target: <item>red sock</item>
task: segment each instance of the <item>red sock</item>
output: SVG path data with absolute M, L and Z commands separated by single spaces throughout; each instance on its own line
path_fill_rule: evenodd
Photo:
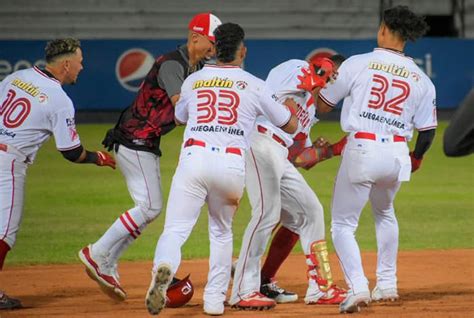
M 282 226 L 281 226 L 273 238 L 271 244 L 267 257 L 261 271 L 261 280 L 262 284 L 269 283 L 275 276 L 278 270 L 283 263 L 286 259 L 299 239 L 299 235 Z
M 5 259 L 7 254 L 10 249 L 10 247 L 5 241 L 1 240 L 0 241 L 0 272 L 3 268 L 4 261 Z

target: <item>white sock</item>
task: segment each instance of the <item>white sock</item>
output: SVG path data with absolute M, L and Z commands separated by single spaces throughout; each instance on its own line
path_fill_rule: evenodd
M 136 207 L 124 213 L 120 216 L 104 234 L 98 241 L 93 244 L 94 249 L 97 253 L 106 254 L 112 251 L 113 248 L 116 244 L 129 237 L 133 239 L 137 238 L 141 233 L 141 226 L 147 224 L 139 208 Z M 128 244 L 124 247 L 126 247 L 130 244 Z

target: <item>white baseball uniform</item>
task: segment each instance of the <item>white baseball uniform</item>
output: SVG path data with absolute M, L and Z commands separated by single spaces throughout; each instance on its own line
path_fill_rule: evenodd
M 243 193 L 245 170 L 245 151 L 248 147 L 248 139 L 258 115 L 266 115 L 275 126 L 281 127 L 289 121 L 290 113 L 286 108 L 272 99 L 270 92 L 266 92 L 264 82 L 238 67 L 230 66 L 215 66 L 207 65 L 203 69 L 189 76 L 183 84 L 180 99 L 175 108 L 175 116 L 178 121 L 187 124 L 178 166 L 173 179 L 167 206 L 164 230 L 157 244 L 154 260 L 154 271 L 162 263 L 170 264 L 175 274 L 181 261 L 181 247 L 189 236 L 197 220 L 203 205 L 208 203 L 209 211 L 210 269 L 207 284 L 204 291 L 204 301 L 224 302 L 230 278 L 233 242 L 232 229 L 232 219 Z
M 325 234 L 323 208 L 318 198 L 300 173 L 288 159 L 288 147 L 292 144 L 294 136 L 303 134 L 306 138 L 307 147 L 311 146 L 311 141 L 309 137 L 311 127 L 317 120 L 315 116 L 315 109 L 312 94 L 296 87 L 300 82 L 296 76 L 303 74 L 301 68 L 308 68 L 308 62 L 301 60 L 289 60 L 273 68 L 266 79 L 266 85 L 276 91 L 275 95 L 281 103 L 288 98 L 292 98 L 298 105 L 297 115 L 299 123 L 298 129 L 293 135 L 287 134 L 264 118 L 260 117 L 257 121 L 257 126 L 252 136 L 251 147 L 246 156 L 246 165 L 247 169 L 246 180 L 247 191 L 252 208 L 252 217 L 245 232 L 239 257 L 234 276 L 234 281 L 230 303 L 234 304 L 249 295 L 260 290 L 260 260 L 263 255 L 272 231 L 279 222 L 288 229 L 300 235 L 303 250 L 306 255 L 311 254 L 311 244 L 316 241 L 324 239 Z
M 394 210 L 393 201 L 402 181 L 409 181 L 411 166 L 408 147 L 406 141 L 411 139 L 414 127 L 420 131 L 434 129 L 437 125 L 434 85 L 415 63 L 412 59 L 396 51 L 378 48 L 372 52 L 354 56 L 344 62 L 338 70 L 338 77 L 334 84 L 320 91 L 320 97 L 330 105 L 334 105 L 344 98 L 341 116 L 341 128 L 349 134 L 348 142 L 343 152 L 342 162 L 337 175 L 332 204 L 332 234 L 335 247 L 344 271 L 347 284 L 356 293 L 368 291 L 368 281 L 364 274 L 359 248 L 354 235 L 363 206 L 370 200 L 375 221 L 378 251 L 377 274 L 377 286 L 382 289 L 397 287 L 396 266 L 398 243 L 398 225 Z
M 21 221 L 23 206 L 25 178 L 28 165 L 32 163 L 38 150 L 48 139 L 53 134 L 57 149 L 63 151 L 74 149 L 80 145 L 80 140 L 75 128 L 74 109 L 72 101 L 63 90 L 60 82 L 54 78 L 50 77 L 38 68 L 34 68 L 18 71 L 5 78 L 0 84 L 0 239 L 6 242 L 10 247 L 14 245 Z

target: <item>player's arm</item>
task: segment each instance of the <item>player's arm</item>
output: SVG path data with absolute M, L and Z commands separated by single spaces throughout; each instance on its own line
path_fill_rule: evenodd
M 191 94 L 189 90 L 189 81 L 185 81 L 182 86 L 182 94 L 179 95 L 178 98 L 177 102 L 175 106 L 174 119 L 176 125 L 186 125 L 188 118 L 189 115 L 188 110 L 188 105 L 190 102 Z
M 179 95 L 181 91 L 181 87 L 185 78 L 184 77 L 185 72 L 183 66 L 179 62 L 172 60 L 168 60 L 161 65 L 157 79 L 159 86 L 165 90 L 174 107 L 179 99 Z
M 68 150 L 62 150 L 60 151 L 65 159 L 75 163 L 91 163 L 95 164 L 99 166 L 108 166 L 114 169 L 116 164 L 114 158 L 108 153 L 104 151 L 100 151 L 92 152 L 85 149 L 80 145 L 74 149 Z
M 474 152 L 474 109 L 472 102 L 474 99 L 474 90 L 472 90 L 454 114 L 449 124 L 444 133 L 443 142 L 443 149 L 446 156 L 453 157 L 468 155 Z
M 177 106 L 176 105 L 179 99 L 180 95 L 178 94 L 171 96 L 170 99 L 172 103 L 173 106 Z
M 334 156 L 338 156 L 341 154 L 344 147 L 347 142 L 347 136 L 344 136 L 343 138 L 334 144 L 330 144 L 322 138 L 318 138 L 310 147 L 307 147 L 301 152 L 292 160 L 291 160 L 296 167 L 301 167 L 307 170 L 311 168 L 318 163 L 331 158 Z
M 293 134 L 297 130 L 298 126 L 298 120 L 296 116 L 297 105 L 292 99 L 288 99 L 282 104 L 276 101 L 279 99 L 266 87 L 265 87 L 262 92 L 259 96 L 259 103 L 261 107 L 262 115 L 266 116 L 270 121 L 273 124 L 289 134 Z
M 58 108 L 51 108 L 50 118 L 51 122 L 52 132 L 54 136 L 57 149 L 61 152 L 64 157 L 68 160 L 75 163 L 93 163 L 99 166 L 108 166 L 115 169 L 115 160 L 109 153 L 102 151 L 91 152 L 84 149 L 81 144 L 79 136 L 76 130 L 74 114 L 74 109 L 71 99 L 64 94 L 62 98 L 58 98 Z
M 410 154 L 412 168 L 412 172 L 418 170 L 421 165 L 423 157 L 430 147 L 433 141 L 435 134 L 435 130 L 437 126 L 436 109 L 436 93 L 434 85 L 430 82 L 429 83 L 425 90 L 426 92 L 421 101 L 417 109 L 413 118 L 414 126 L 419 131 L 414 150 Z

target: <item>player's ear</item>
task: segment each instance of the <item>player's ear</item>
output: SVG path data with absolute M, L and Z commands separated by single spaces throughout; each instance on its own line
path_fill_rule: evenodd
M 193 32 L 191 32 L 191 39 L 192 43 L 197 43 L 199 40 L 199 35 L 197 33 Z
M 243 60 L 244 60 L 246 56 L 247 50 L 246 46 L 244 46 L 243 43 L 240 49 L 240 56 L 243 62 Z
M 70 67 L 70 60 L 68 59 L 64 59 L 61 61 L 62 67 L 66 72 L 69 71 Z

